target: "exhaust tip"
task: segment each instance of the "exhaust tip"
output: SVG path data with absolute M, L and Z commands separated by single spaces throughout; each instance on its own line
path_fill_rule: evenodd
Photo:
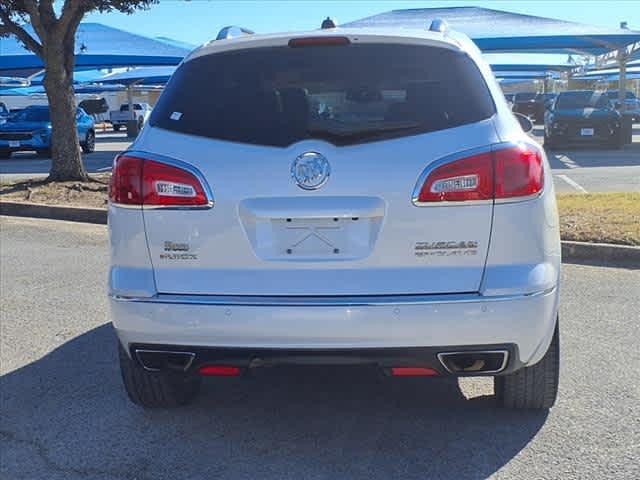
M 485 351 L 447 352 L 437 353 L 438 359 L 442 365 L 449 373 L 456 374 L 493 374 L 501 372 L 506 368 L 509 354 L 507 350 L 489 350 Z
M 195 358 L 195 353 L 191 352 L 154 350 L 144 349 L 135 349 L 135 355 L 138 361 L 146 371 L 152 371 L 171 370 L 178 371 L 187 371 Z

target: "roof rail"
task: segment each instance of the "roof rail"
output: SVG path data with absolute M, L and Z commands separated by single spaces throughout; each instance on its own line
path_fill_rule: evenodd
M 248 29 L 233 25 L 231 26 L 227 26 L 221 29 L 217 35 L 216 40 L 229 39 L 241 36 L 254 34 L 254 32 Z
M 434 19 L 431 23 L 429 27 L 429 31 L 443 33 L 441 34 L 445 34 L 447 33 L 449 29 L 449 25 L 448 24 L 445 20 L 441 19 Z

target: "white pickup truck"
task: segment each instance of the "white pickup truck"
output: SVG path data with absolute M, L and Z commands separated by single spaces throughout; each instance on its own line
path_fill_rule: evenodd
M 126 128 L 128 122 L 131 118 L 129 112 L 129 105 L 126 103 L 120 106 L 119 110 L 110 111 L 110 121 L 113 127 L 114 131 L 118 131 L 122 128 Z M 152 107 L 146 103 L 134 103 L 133 106 L 134 119 L 138 122 L 138 129 L 141 129 L 151 113 Z

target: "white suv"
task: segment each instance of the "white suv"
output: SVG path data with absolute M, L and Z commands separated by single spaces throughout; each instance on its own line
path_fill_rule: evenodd
M 391 376 L 494 376 L 497 401 L 506 407 L 551 408 L 556 398 L 559 365 L 558 316 L 560 247 L 557 211 L 550 169 L 543 150 L 527 136 L 509 108 L 491 72 L 471 40 L 435 24 L 424 31 L 331 28 L 296 34 L 250 35 L 215 40 L 192 52 L 177 69 L 135 145 L 115 159 L 110 193 L 109 220 L 111 247 L 110 293 L 113 322 L 119 338 L 122 376 L 131 401 L 146 407 L 181 405 L 193 400 L 203 376 L 235 376 L 257 367 L 284 364 L 375 364 Z

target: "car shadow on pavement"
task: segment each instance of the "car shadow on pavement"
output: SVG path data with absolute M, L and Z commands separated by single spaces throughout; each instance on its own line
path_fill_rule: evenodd
M 482 479 L 494 474 L 529 443 L 546 421 L 546 413 L 519 412 L 496 409 L 491 395 L 467 401 L 455 380 L 387 379 L 371 368 L 273 368 L 243 379 L 207 379 L 201 395 L 193 405 L 179 409 L 146 411 L 129 403 L 120 381 L 115 334 L 108 323 L 64 343 L 43 357 L 0 378 L 3 420 L 0 435 L 3 446 L 3 470 L 12 478 L 133 478 L 140 479 L 181 478 L 240 478 L 263 479 L 342 478 L 383 479 L 397 478 Z

